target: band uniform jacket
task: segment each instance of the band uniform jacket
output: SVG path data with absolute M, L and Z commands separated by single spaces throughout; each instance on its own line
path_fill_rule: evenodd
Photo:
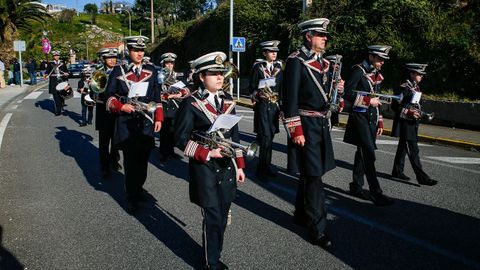
M 53 95 L 53 91 L 56 91 L 56 85 L 60 83 L 68 80 L 68 76 L 62 76 L 62 74 L 67 73 L 68 73 L 68 70 L 66 64 L 61 61 L 59 61 L 58 67 L 56 63 L 53 61 L 48 63 L 46 72 L 47 76 L 49 73 L 49 93 Z
M 358 146 L 365 146 L 373 151 L 377 149 L 375 141 L 376 139 L 377 128 L 383 128 L 383 122 L 379 107 L 375 107 L 369 106 L 370 97 L 360 95 L 352 90 L 368 92 L 378 92 L 381 83 L 384 77 L 370 65 L 366 60 L 361 63 L 353 66 L 350 78 L 345 84 L 344 99 L 352 104 L 348 120 L 344 137 L 344 142 Z
M 114 117 L 111 113 L 107 111 L 106 104 L 107 98 L 106 89 L 105 91 L 101 93 L 95 94 L 91 91 L 90 91 L 92 99 L 96 101 L 95 124 L 95 130 L 99 130 L 103 128 L 108 128 L 113 125 L 110 122 L 114 121 Z M 97 70 L 105 72 L 107 75 L 107 86 L 108 84 L 108 80 L 110 80 L 110 76 L 109 76 L 113 69 L 108 69 L 104 66 Z
M 172 76 L 173 80 L 169 84 L 163 83 L 161 86 L 162 94 L 161 99 L 162 97 L 162 102 L 164 113 L 164 117 L 167 118 L 174 118 L 180 104 L 181 100 L 175 99 L 168 99 L 168 95 L 173 93 L 168 92 L 170 84 L 174 81 L 177 82 L 182 79 L 183 74 L 173 71 L 170 76 Z M 178 89 L 178 92 L 182 94 L 182 97 L 186 96 L 189 92 L 184 89 Z
M 260 135 L 272 137 L 275 134 L 279 132 L 279 116 L 280 108 L 278 102 L 271 102 L 262 95 L 261 91 L 258 87 L 260 80 L 268 78 L 275 77 L 275 81 L 276 85 L 270 88 L 277 96 L 277 100 L 282 84 L 283 77 L 282 70 L 282 63 L 276 60 L 273 64 L 273 70 L 270 71 L 267 67 L 267 61 L 262 61 L 257 63 L 253 66 L 250 84 L 250 93 L 256 102 L 254 109 L 254 132 Z
M 286 61 L 284 92 L 282 99 L 286 125 L 289 130 L 292 139 L 301 135 L 305 135 L 305 147 L 298 146 L 300 163 L 299 164 L 301 173 L 307 176 L 322 176 L 327 172 L 335 168 L 334 154 L 329 127 L 329 120 L 327 117 L 327 109 L 328 101 L 325 91 L 327 87 L 329 79 L 327 75 L 329 68 L 329 61 L 321 57 L 320 62 L 315 58 L 315 54 L 304 45 L 301 49 L 291 54 Z
M 106 107 L 111 112 L 116 113 L 115 131 L 113 140 L 115 145 L 122 150 L 122 143 L 129 139 L 134 139 L 141 138 L 145 136 L 151 139 L 151 147 L 154 147 L 154 128 L 153 123 L 139 112 L 134 112 L 129 114 L 120 111 L 123 104 L 127 102 L 129 87 L 132 83 L 144 82 L 148 82 L 146 96 L 137 98 L 139 102 L 148 103 L 152 101 L 157 102 L 157 108 L 153 116 L 150 115 L 154 121 L 163 121 L 163 110 L 161 104 L 160 91 L 158 85 L 156 70 L 153 65 L 147 64 L 143 64 L 139 76 L 135 75 L 133 70 L 134 64 L 128 65 L 119 65 L 115 66 L 109 76 L 106 88 L 106 92 L 107 102 Z
M 77 92 L 81 93 L 80 92 L 82 89 L 81 96 L 81 102 L 82 106 L 86 106 L 85 101 L 85 96 L 90 92 L 88 88 L 89 87 L 85 80 L 83 78 L 81 79 L 80 79 L 78 83 Z
M 241 150 L 236 150 L 236 158 L 223 157 L 225 158 L 212 158 L 207 161 L 207 157 L 210 150 L 198 143 L 198 139 L 192 134 L 196 131 L 207 131 L 210 127 L 215 119 L 219 114 L 214 107 L 207 100 L 208 91 L 204 90 L 198 90 L 185 98 L 181 103 L 175 119 L 175 134 L 176 146 L 183 151 L 185 155 L 189 157 L 189 193 L 191 202 L 203 207 L 217 207 L 233 201 L 235 197 L 237 184 L 236 181 L 236 167 L 241 168 L 245 166 L 243 155 Z M 229 94 L 220 90 L 219 95 L 223 98 L 222 114 L 235 114 L 235 103 Z M 239 139 L 238 125 L 235 125 L 232 129 L 224 133 L 224 137 L 238 143 Z
M 414 96 L 415 92 L 420 92 L 419 86 L 408 80 L 407 81 L 394 90 L 396 95 L 403 94 L 403 98 L 400 103 L 396 100 L 392 100 L 392 108 L 395 112 L 395 115 L 392 128 L 392 132 L 391 136 L 396 137 L 401 137 L 407 140 L 413 140 L 415 141 L 419 138 L 417 138 L 420 119 L 414 119 L 413 114 L 407 109 L 411 106 L 414 106 L 410 102 Z

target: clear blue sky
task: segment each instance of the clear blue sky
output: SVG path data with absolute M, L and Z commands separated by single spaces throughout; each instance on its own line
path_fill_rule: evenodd
M 78 11 L 83 11 L 83 6 L 89 3 L 96 3 L 99 8 L 101 3 L 102 2 L 106 0 L 41 0 L 42 3 L 49 4 L 61 4 L 66 6 L 69 8 L 74 8 Z M 135 0 L 127 0 L 115 1 L 115 0 L 112 2 L 126 2 L 131 4 L 132 6 L 135 2 Z

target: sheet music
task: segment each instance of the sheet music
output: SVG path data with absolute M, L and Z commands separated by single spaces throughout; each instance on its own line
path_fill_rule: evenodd
M 419 103 L 422 95 L 422 92 L 415 92 L 412 98 L 410 103 L 417 104 Z
M 223 114 L 218 116 L 212 125 L 206 133 L 210 133 L 216 131 L 220 129 L 224 129 L 229 130 L 234 126 L 240 121 L 242 117 L 241 115 Z
M 177 89 L 181 89 L 185 87 L 186 85 L 181 81 L 180 81 L 176 82 L 177 83 L 171 85 L 170 87 Z
M 149 83 L 150 82 L 137 82 L 131 84 L 131 88 L 128 95 L 129 98 L 138 97 L 142 97 L 146 96 L 147 91 Z
M 267 86 L 271 88 L 272 87 L 276 86 L 276 79 L 275 77 L 271 77 L 269 78 L 261 79 L 259 82 L 258 89 L 261 89 L 266 87 Z

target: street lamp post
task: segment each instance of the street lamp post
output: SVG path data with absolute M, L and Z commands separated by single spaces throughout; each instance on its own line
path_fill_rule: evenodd
M 233 62 L 232 41 L 233 37 L 233 17 L 234 1 L 232 0 L 230 0 L 230 19 L 229 38 L 229 60 L 232 64 Z M 229 79 L 230 89 L 230 93 L 233 97 L 233 78 L 231 78 Z
M 127 9 L 123 9 L 128 13 L 129 17 L 129 36 L 133 35 L 132 34 L 131 31 L 131 14 L 129 10 Z
M 150 20 L 151 18 L 151 42 L 153 45 L 154 41 L 154 15 L 153 4 L 153 0 L 150 0 L 151 15 Z

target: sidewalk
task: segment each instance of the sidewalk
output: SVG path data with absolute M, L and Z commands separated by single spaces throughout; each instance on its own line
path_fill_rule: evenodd
M 40 80 L 37 84 L 32 86 L 28 84 L 24 84 L 22 88 L 20 85 L 9 85 L 4 88 L 0 89 L 0 111 L 4 110 L 6 106 L 7 106 L 18 96 L 24 93 L 36 90 L 37 89 L 46 85 L 46 83 Z
M 419 130 L 419 140 L 425 142 L 436 143 L 455 146 L 471 150 L 480 151 L 480 132 L 476 131 L 445 127 L 425 124 L 421 123 Z M 391 134 L 391 130 L 393 119 L 384 119 L 384 130 L 383 135 L 388 136 Z M 245 98 L 241 98 L 237 102 L 238 105 L 253 108 L 250 100 Z M 348 119 L 348 114 L 341 114 L 339 119 L 340 123 L 340 127 L 345 127 Z

